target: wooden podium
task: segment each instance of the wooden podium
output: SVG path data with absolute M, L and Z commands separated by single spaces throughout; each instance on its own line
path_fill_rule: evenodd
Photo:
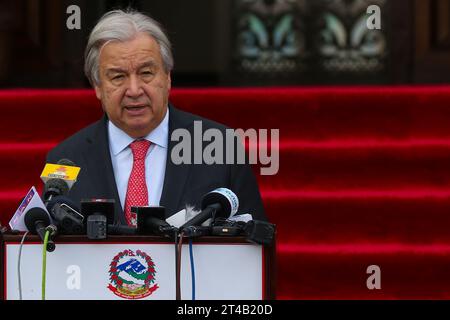
M 55 241 L 56 247 L 54 252 L 47 252 L 46 291 L 46 300 L 103 300 L 126 299 L 170 300 L 176 298 L 175 245 L 170 239 L 156 236 L 111 236 L 103 240 L 90 240 L 84 236 L 58 236 Z M 248 243 L 244 237 L 201 237 L 193 240 L 193 253 L 196 300 L 252 300 L 275 299 L 275 244 L 264 246 Z M 41 300 L 42 262 L 42 244 L 37 236 L 27 235 L 21 252 L 21 278 L 22 296 L 24 300 Z M 0 298 L 6 300 L 19 300 L 18 263 L 20 243 L 23 235 L 3 234 L 1 239 L 0 254 Z M 192 300 L 192 278 L 189 246 L 187 240 L 183 243 L 181 263 L 181 300 Z

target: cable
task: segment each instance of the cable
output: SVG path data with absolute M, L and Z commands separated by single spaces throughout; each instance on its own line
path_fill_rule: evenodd
M 178 295 L 179 297 L 178 290 L 178 280 L 179 282 L 178 275 L 178 238 L 178 234 L 175 230 L 174 235 L 175 242 L 174 240 L 175 248 L 175 272 L 176 290 L 176 298 L 178 301 Z
M 191 237 L 189 240 L 190 261 L 191 267 L 192 290 L 192 299 L 193 301 L 196 300 L 195 297 L 195 272 L 194 263 L 193 250 L 193 246 L 192 244 L 193 242 Z
M 22 249 L 24 242 L 25 239 L 29 232 L 30 231 L 26 231 L 23 236 L 20 244 L 18 256 L 17 270 L 18 278 L 19 297 L 20 300 L 22 300 L 22 294 L 21 275 L 21 257 Z
M 181 260 L 182 244 L 184 235 L 183 231 L 179 236 L 178 246 L 177 251 L 177 257 L 178 255 L 177 262 L 176 282 L 176 300 L 181 300 Z
M 49 238 L 50 232 L 49 230 L 46 230 L 43 247 L 42 274 L 42 300 L 45 300 L 45 296 L 46 278 L 46 260 L 47 246 Z

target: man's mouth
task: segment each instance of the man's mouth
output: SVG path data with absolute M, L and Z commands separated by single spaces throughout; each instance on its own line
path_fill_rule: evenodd
M 129 115 L 135 116 L 139 116 L 143 115 L 146 111 L 147 105 L 127 105 L 129 106 L 125 106 L 124 108 Z
M 126 108 L 124 109 L 131 110 L 138 110 L 146 107 L 146 105 L 129 105 L 124 107 Z

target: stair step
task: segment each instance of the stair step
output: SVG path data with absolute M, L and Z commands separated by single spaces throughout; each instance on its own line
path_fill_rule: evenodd
M 0 143 L 0 168 L 3 168 L 2 175 L 2 180 L 6 182 L 0 189 L 0 191 L 23 190 L 27 191 L 33 185 L 37 186 L 41 184 L 40 176 L 45 165 L 47 151 L 57 144 L 54 142 L 46 142 L 44 143 Z
M 433 138 L 450 138 L 450 114 L 447 103 L 450 99 L 450 90 L 445 86 L 440 87 L 395 87 L 321 88 L 268 88 L 192 89 L 172 89 L 170 100 L 180 109 L 198 114 L 225 124 L 233 128 L 280 129 L 280 134 L 285 138 L 294 138 L 306 140 L 329 139 L 343 139 L 381 137 L 396 139 L 409 139 L 414 137 Z M 27 141 L 51 137 L 58 141 L 69 136 L 85 126 L 101 117 L 102 109 L 92 90 L 30 90 L 7 90 L 0 92 L 2 119 L 8 119 L 8 123 L 1 123 L 4 129 L 9 130 L 8 139 L 16 141 Z M 23 117 L 27 114 L 33 114 L 33 131 L 24 126 Z
M 281 136 L 307 140 L 326 139 L 347 139 L 367 137 L 382 137 L 398 139 L 406 139 L 417 136 L 424 137 L 450 137 L 450 114 L 447 101 L 450 101 L 450 91 L 447 86 L 437 87 L 371 87 L 279 88 L 258 88 L 202 89 L 178 89 L 172 91 L 171 101 L 180 108 L 223 123 L 234 128 L 279 128 Z
M 334 190 L 353 188 L 389 188 L 393 189 L 421 187 L 450 187 L 450 140 L 430 141 L 386 141 L 388 142 L 366 140 L 348 141 L 339 141 L 335 140 L 320 142 L 282 141 L 280 148 L 279 170 L 276 175 L 261 175 L 260 166 L 256 166 L 254 170 L 260 184 L 260 188 L 296 188 L 300 187 L 306 189 L 312 188 Z
M 450 265 L 450 244 L 416 245 L 394 244 L 371 244 L 361 245 L 357 243 L 342 245 L 279 245 L 277 249 L 277 270 L 277 299 L 450 299 L 450 279 L 448 272 Z M 381 290 L 368 290 L 366 283 L 368 277 L 367 268 L 372 265 L 380 266 L 381 273 Z
M 82 128 L 99 119 L 103 113 L 100 103 L 96 98 L 93 90 L 42 90 L 25 89 L 21 90 L 8 90 L 0 91 L 0 96 L 2 115 L 2 129 L 9 134 L 2 137 L 0 141 L 4 143 L 6 137 L 9 141 L 29 143 L 35 141 L 47 141 L 50 137 L 54 141 L 61 141 Z
M 300 243 L 305 241 L 322 242 L 333 242 L 340 243 L 348 241 L 378 241 L 382 242 L 391 241 L 402 241 L 414 243 L 421 242 L 450 241 L 450 232 L 448 232 L 450 224 L 450 190 L 440 193 L 417 192 L 414 198 L 412 192 L 396 193 L 368 192 L 342 193 L 338 195 L 334 193 L 322 194 L 305 192 L 301 194 L 286 194 L 276 198 L 273 193 L 263 192 L 264 206 L 271 222 L 277 224 L 277 238 L 279 242 Z
M 316 144 L 312 142 L 304 142 L 286 141 L 281 144 L 279 167 L 277 174 L 268 176 L 261 175 L 260 167 L 267 167 L 267 165 L 258 165 L 253 168 L 262 189 L 296 188 L 300 186 L 304 189 L 323 189 L 331 191 L 337 191 L 341 189 L 376 188 L 386 189 L 419 188 L 446 188 L 450 186 L 450 140 L 443 140 L 426 143 L 422 141 L 411 146 L 412 142 L 404 141 L 391 141 L 385 150 L 382 146 L 370 143 L 365 147 L 346 148 L 348 141 L 320 142 Z M 56 145 L 56 141 L 31 143 L 29 142 L 17 143 L 11 142 L 0 143 L 0 166 L 8 169 L 13 162 L 21 171 L 6 170 L 2 175 L 5 180 L 10 181 L 9 188 L 19 188 L 31 178 L 41 173 L 47 152 Z M 336 143 L 335 147 L 330 147 L 330 143 Z

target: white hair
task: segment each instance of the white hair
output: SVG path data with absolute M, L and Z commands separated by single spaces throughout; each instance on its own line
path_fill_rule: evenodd
M 131 40 L 139 33 L 146 33 L 155 39 L 159 46 L 165 72 L 168 73 L 173 69 L 174 62 L 170 43 L 160 24 L 156 21 L 148 16 L 136 11 L 113 10 L 104 14 L 91 32 L 85 51 L 85 60 L 84 71 L 92 86 L 100 84 L 99 71 L 99 59 L 100 51 L 104 44 L 111 41 L 116 41 L 123 42 Z

